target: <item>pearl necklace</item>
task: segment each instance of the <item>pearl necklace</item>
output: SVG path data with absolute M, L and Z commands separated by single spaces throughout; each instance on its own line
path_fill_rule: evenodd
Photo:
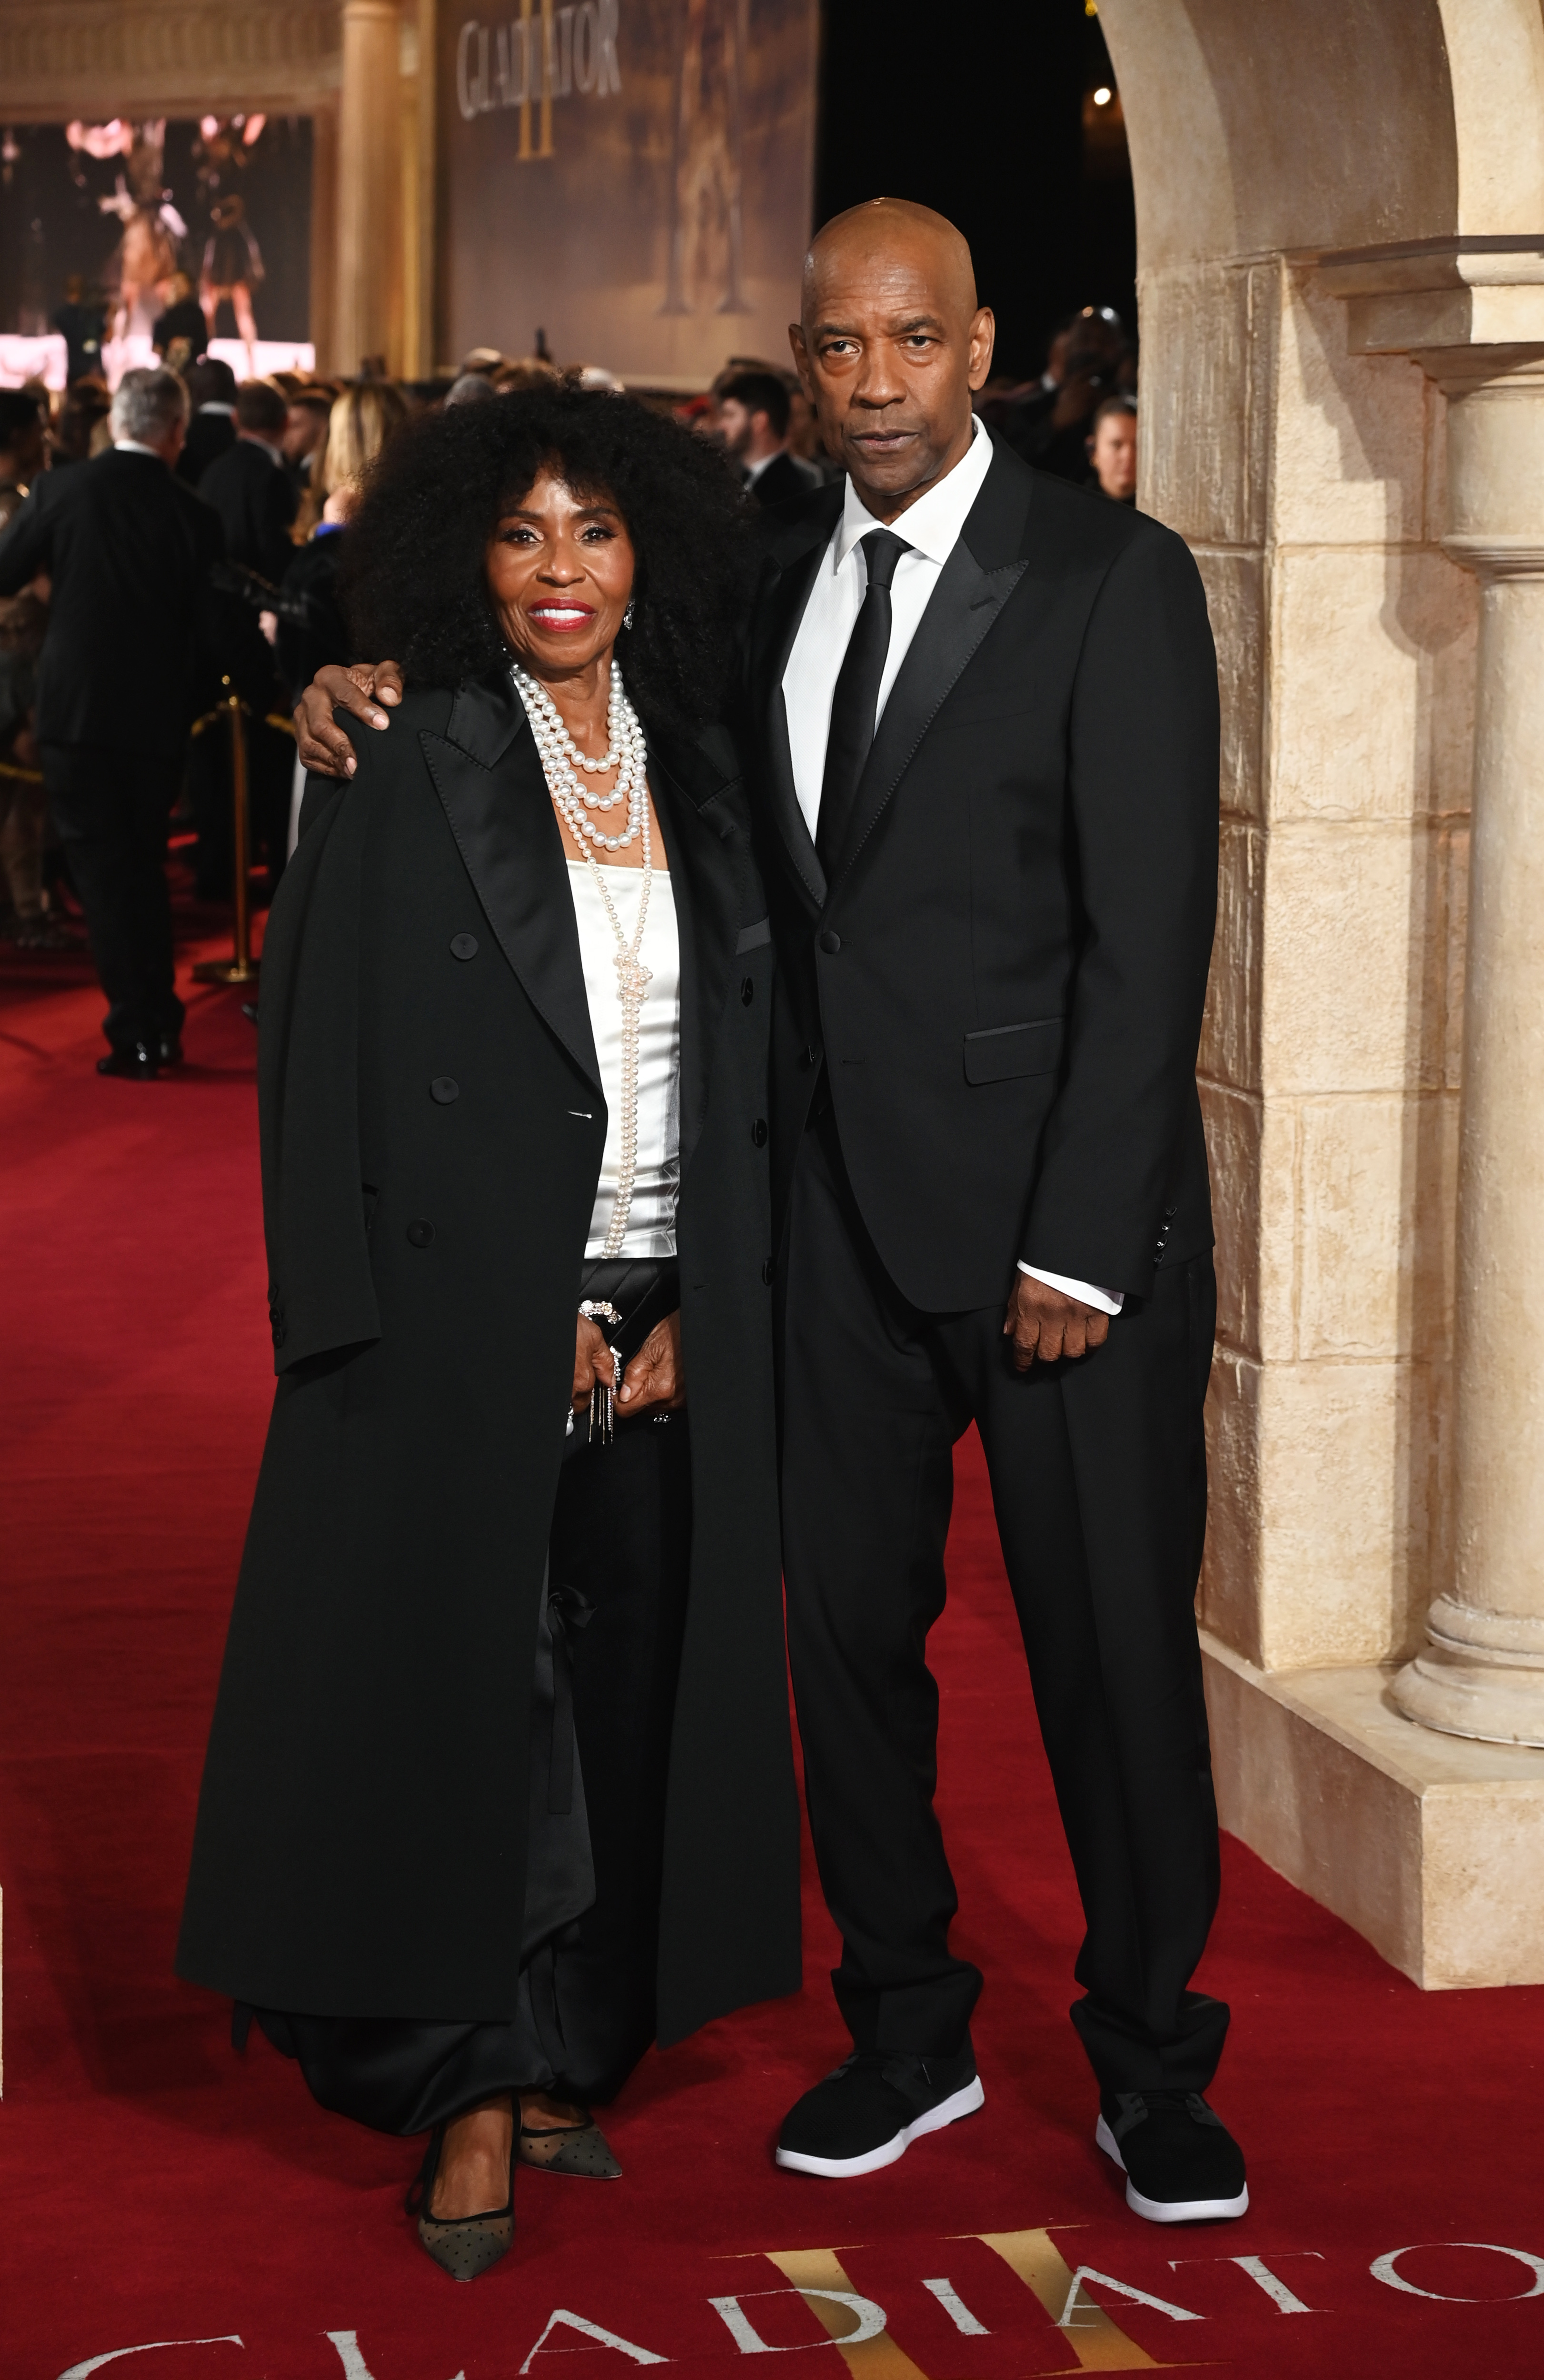
M 611 664 L 607 752 L 598 759 L 584 753 L 573 739 L 547 689 L 517 662 L 514 677 L 528 715 L 552 796 L 582 850 L 590 843 L 609 851 L 626 847 L 640 832 L 647 813 L 647 749 L 643 731 L 626 692 L 619 664 Z M 626 830 L 611 835 L 589 812 L 607 813 L 622 803 L 626 807 Z M 593 776 L 616 770 L 616 782 L 610 793 L 594 792 L 582 783 L 578 771 Z
M 619 1256 L 626 1234 L 637 1171 L 640 1014 L 652 976 L 640 958 L 653 872 L 648 801 L 646 739 L 614 660 L 608 708 L 608 754 L 601 760 L 589 759 L 574 743 L 546 689 L 517 662 L 512 673 L 529 719 L 553 803 L 572 832 L 595 885 L 616 941 L 614 957 L 622 1017 L 622 1107 L 617 1193 L 601 1257 Z M 614 851 L 630 842 L 635 832 L 640 836 L 642 868 L 638 915 L 631 939 L 626 936 L 591 844 Z M 624 834 L 608 836 L 587 817 L 588 808 L 608 809 L 626 797 L 628 807 L 628 827 Z M 579 783 L 575 767 L 594 772 L 615 767 L 618 778 L 611 795 L 591 794 Z

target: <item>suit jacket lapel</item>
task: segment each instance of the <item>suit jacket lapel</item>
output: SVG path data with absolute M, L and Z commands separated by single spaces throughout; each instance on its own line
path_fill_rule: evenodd
M 564 846 L 525 712 L 507 677 L 468 683 L 456 695 L 444 738 L 422 732 L 419 743 L 475 890 L 495 938 L 529 999 L 598 1092 L 602 1089 Z
M 796 880 L 817 909 L 823 905 L 827 889 L 824 872 L 796 796 L 782 680 L 807 602 L 841 507 L 840 490 L 826 491 L 772 546 L 772 565 L 778 574 L 763 593 L 758 614 L 758 628 L 752 678 L 753 715 L 763 744 L 767 788 L 773 817 Z
M 667 838 L 679 939 L 681 1040 L 679 1094 L 680 1162 L 683 1181 L 704 1120 L 714 1045 L 728 993 L 740 916 L 740 881 L 746 854 L 736 846 L 727 806 L 709 814 L 706 807 L 736 781 L 701 746 L 668 736 L 650 739 L 650 782 Z
M 849 842 L 837 880 L 843 881 L 881 819 L 930 722 L 1000 614 L 1028 565 L 1019 548 L 1032 485 L 1028 473 L 1000 447 L 963 531 L 944 566 L 894 684 L 857 788 Z

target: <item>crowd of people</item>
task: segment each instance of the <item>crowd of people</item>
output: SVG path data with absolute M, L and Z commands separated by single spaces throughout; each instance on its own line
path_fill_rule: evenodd
M 0 935 L 25 948 L 71 947 L 87 931 L 110 1000 L 104 1071 L 151 1079 L 180 1054 L 166 1000 L 127 976 L 123 920 L 94 927 L 81 876 L 112 882 L 134 875 L 122 853 L 96 867 L 67 786 L 90 768 L 150 761 L 157 791 L 145 800 L 188 838 L 197 892 L 206 902 L 228 898 L 233 876 L 230 743 L 216 707 L 228 686 L 243 705 L 256 899 L 271 898 L 294 843 L 300 791 L 290 711 L 319 667 L 350 651 L 336 589 L 344 536 L 370 465 L 402 424 L 419 413 L 557 383 L 620 390 L 606 370 L 476 347 L 455 374 L 410 383 L 282 371 L 239 384 L 228 364 L 201 353 L 202 315 L 189 292 L 156 325 L 164 369 L 128 374 L 115 400 L 100 375 L 91 320 L 74 321 L 67 388 L 0 390 Z M 1136 349 L 1111 308 L 1086 307 L 1056 330 L 1039 379 L 989 381 L 976 403 L 988 426 L 1032 465 L 1130 504 L 1136 491 Z M 656 402 L 721 450 L 758 509 L 781 510 L 839 475 L 797 375 L 762 358 L 732 357 L 706 393 Z M 207 584 L 193 585 L 185 567 L 157 568 L 151 522 L 169 514 L 167 492 L 137 468 L 110 467 L 121 483 L 125 517 L 110 530 L 99 507 L 67 501 L 61 475 L 110 454 L 149 455 L 217 516 L 219 552 Z M 176 667 L 120 670 L 133 701 L 100 720 L 102 760 L 88 763 L 72 741 L 80 726 L 50 695 L 92 674 L 95 637 L 129 617 L 148 644 L 181 648 Z M 170 959 L 164 929 L 155 927 L 155 949 L 132 964 L 164 985 Z M 128 900 L 141 929 L 162 905 Z M 82 597 L 82 580 L 98 581 L 102 610 Z M 34 498 L 12 537 L 4 534 L 31 491 Z

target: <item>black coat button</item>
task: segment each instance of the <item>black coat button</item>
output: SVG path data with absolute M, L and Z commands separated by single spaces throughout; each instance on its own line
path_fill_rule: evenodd
M 427 1248 L 434 1240 L 434 1228 L 432 1222 L 426 1220 L 416 1220 L 409 1222 L 407 1228 L 407 1236 L 410 1245 L 416 1248 Z
M 769 1257 L 763 1261 L 761 1269 L 761 1279 L 764 1285 L 770 1285 L 773 1276 L 773 1261 Z
M 835 930 L 827 929 L 821 932 L 819 939 L 821 951 L 828 954 L 834 954 L 839 952 L 842 946 L 841 937 Z
M 459 1097 L 459 1087 L 456 1079 L 448 1076 L 433 1078 L 430 1087 L 432 1098 L 438 1103 L 448 1104 L 455 1101 Z
M 1164 1211 L 1165 1218 L 1172 1220 L 1177 1213 L 1177 1204 L 1170 1204 L 1165 1207 Z
M 453 937 L 450 943 L 450 949 L 454 957 L 460 961 L 470 961 L 477 953 L 479 946 L 476 937 L 468 932 L 461 932 Z
M 753 979 L 748 977 L 742 980 L 740 994 L 742 1003 L 748 1006 L 753 1002 L 755 988 Z
M 809 1071 L 814 1067 L 818 1054 L 813 1045 L 808 1045 L 799 1053 L 798 1063 L 802 1071 Z
M 275 1321 L 272 1327 L 272 1336 L 274 1347 L 276 1351 L 282 1349 L 286 1336 L 286 1326 L 281 1321 Z
M 760 1148 L 766 1144 L 768 1137 L 768 1126 L 764 1119 L 757 1119 L 751 1129 L 751 1138 L 754 1146 Z

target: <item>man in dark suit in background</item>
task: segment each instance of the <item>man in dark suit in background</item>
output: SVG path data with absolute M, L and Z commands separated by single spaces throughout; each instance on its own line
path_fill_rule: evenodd
M 265 856 L 270 890 L 275 887 L 285 864 L 295 746 L 288 734 L 269 722 L 289 705 L 279 686 L 274 651 L 258 625 L 262 589 L 276 590 L 296 551 L 289 536 L 299 499 L 286 464 L 283 443 L 290 409 L 282 392 L 264 381 L 243 382 L 236 394 L 235 440 L 205 468 L 197 492 L 220 515 L 226 560 L 261 582 L 249 601 L 225 591 L 215 600 L 223 640 L 231 655 L 232 677 L 247 709 L 246 729 L 254 829 Z M 229 746 L 225 735 L 199 739 L 191 779 L 192 806 L 198 832 L 197 880 L 202 897 L 223 897 L 231 880 Z
M 221 359 L 204 358 L 190 366 L 185 377 L 192 410 L 184 447 L 177 464 L 177 476 L 195 490 L 208 466 L 235 443 L 237 384 L 231 367 Z
M 1073 2018 L 1099 2081 L 1098 2142 L 1126 2170 L 1128 2204 L 1159 2222 L 1240 2215 L 1248 2204 L 1242 2155 L 1204 2101 L 1228 2024 L 1225 2007 L 1188 1989 L 1218 1896 L 1216 1819 L 1193 1599 L 1205 1523 L 1202 1409 L 1216 1307 L 1207 1161 L 1194 1072 L 1215 914 L 1219 698 L 1204 592 L 1185 545 L 1158 524 L 1030 470 L 972 419 L 993 339 L 960 234 L 928 209 L 879 200 L 828 224 L 808 257 L 794 350 L 827 443 L 849 473 L 772 535 L 750 631 L 750 725 L 779 962 L 772 1098 L 783 1342 L 784 1555 L 790 1652 L 817 1860 L 845 1950 L 833 1980 L 855 2054 L 789 2113 L 778 2162 L 823 2176 L 868 2173 L 982 2102 L 968 2024 L 982 1976 L 947 1943 L 956 1897 L 933 1808 L 938 1702 L 924 1642 L 942 1606 L 954 1441 L 975 1420 L 1088 1925 Z
M 164 868 L 167 822 L 208 651 L 210 569 L 222 552 L 218 518 L 173 476 L 187 426 L 187 391 L 175 374 L 154 368 L 126 372 L 113 403 L 114 446 L 85 466 L 41 475 L 0 539 L 0 595 L 14 595 L 44 571 L 52 579 L 51 614 L 37 673 L 36 730 L 49 804 L 86 917 L 93 957 L 109 1003 L 103 1029 L 110 1046 L 97 1071 L 145 1081 L 179 1058 L 183 1007 L 175 991 L 170 908 Z
M 771 373 L 747 370 L 722 382 L 717 391 L 718 426 L 726 449 L 744 470 L 747 492 L 765 509 L 775 510 L 806 499 L 820 483 L 817 471 L 792 455 L 787 444 L 791 401 L 783 381 Z
M 278 586 L 293 552 L 289 534 L 298 508 L 298 495 L 285 464 L 284 441 L 288 417 L 287 400 L 279 389 L 263 380 L 243 382 L 235 395 L 235 439 L 203 469 L 197 491 L 220 514 L 227 558 Z

